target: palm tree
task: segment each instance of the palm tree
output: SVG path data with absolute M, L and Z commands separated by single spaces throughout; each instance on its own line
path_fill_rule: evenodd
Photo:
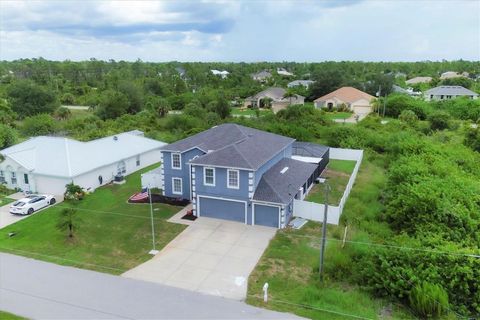
M 64 208 L 60 213 L 59 220 L 57 224 L 57 228 L 61 231 L 67 231 L 68 233 L 68 238 L 73 238 L 74 234 L 74 230 L 78 230 L 78 223 L 80 222 L 79 218 L 76 217 L 78 211 L 74 208 Z
M 292 98 L 296 96 L 296 94 L 290 89 L 288 89 L 283 96 L 285 98 L 289 98 L 289 105 L 292 105 Z

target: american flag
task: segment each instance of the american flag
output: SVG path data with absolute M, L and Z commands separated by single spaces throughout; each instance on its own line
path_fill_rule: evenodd
M 129 200 L 134 201 L 140 201 L 148 199 L 148 188 L 144 188 L 143 190 L 142 188 L 142 192 L 134 194 Z

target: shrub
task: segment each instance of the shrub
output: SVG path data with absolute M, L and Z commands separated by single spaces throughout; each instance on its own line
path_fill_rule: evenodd
M 63 104 L 72 105 L 75 103 L 75 97 L 70 93 L 66 93 L 62 96 L 61 101 Z
M 451 118 L 449 114 L 447 112 L 443 111 L 437 111 L 429 115 L 428 119 L 430 123 L 430 128 L 433 130 L 441 130 L 448 129 L 450 126 L 450 122 Z
M 49 115 L 45 114 L 38 115 L 26 118 L 25 119 L 21 128 L 22 133 L 27 136 L 32 136 L 47 135 L 51 134 L 55 132 L 57 127 L 54 119 Z
M 0 124 L 0 149 L 3 149 L 8 147 L 14 144 L 17 138 L 17 136 L 16 131 L 12 128 L 6 125 L 2 124 Z
M 64 194 L 64 198 L 67 200 L 81 200 L 84 198 L 85 194 L 85 193 L 81 186 L 75 185 L 73 182 L 66 185 L 66 190 Z
M 399 116 L 399 120 L 400 120 L 410 125 L 415 125 L 418 120 L 418 118 L 416 114 L 411 110 L 404 110 Z
M 448 309 L 448 296 L 445 290 L 441 286 L 427 282 L 423 282 L 416 285 L 411 291 L 409 295 L 409 301 L 411 306 L 416 313 L 421 316 L 425 318 L 435 318 L 440 316 L 445 313 Z

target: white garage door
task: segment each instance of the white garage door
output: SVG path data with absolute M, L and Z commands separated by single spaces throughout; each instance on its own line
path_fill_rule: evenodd
M 371 111 L 371 107 L 369 106 L 354 106 L 353 109 L 354 113 L 360 115 L 366 115 L 370 113 Z

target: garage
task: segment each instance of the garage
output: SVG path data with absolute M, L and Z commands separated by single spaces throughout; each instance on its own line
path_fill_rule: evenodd
M 205 197 L 199 197 L 199 216 L 206 217 L 228 220 L 236 221 L 246 223 L 246 203 L 242 201 L 227 200 Z
M 254 204 L 254 224 L 257 225 L 267 226 L 272 227 L 279 228 L 279 207 L 266 205 Z
M 369 106 L 354 106 L 353 109 L 354 113 L 360 115 L 366 115 L 370 113 L 371 111 L 371 107 Z

